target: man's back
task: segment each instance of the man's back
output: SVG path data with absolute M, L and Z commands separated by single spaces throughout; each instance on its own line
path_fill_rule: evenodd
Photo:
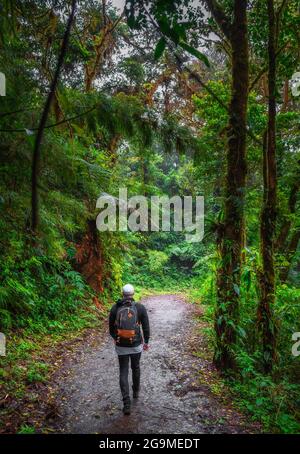
M 144 305 L 138 302 L 135 302 L 132 297 L 131 299 L 122 299 L 118 300 L 116 304 L 113 305 L 110 312 L 109 321 L 109 328 L 110 334 L 116 342 L 116 346 L 122 346 L 122 342 L 117 340 L 116 326 L 116 322 L 118 311 L 123 307 L 130 305 L 134 305 L 137 311 L 137 318 L 138 322 L 142 328 L 142 333 L 139 329 L 139 334 L 130 346 L 126 345 L 126 347 L 130 348 L 136 347 L 143 343 L 148 343 L 150 335 L 150 329 L 148 316 L 147 311 Z
M 131 364 L 133 385 L 133 397 L 137 398 L 139 393 L 140 383 L 140 359 L 143 350 L 148 350 L 148 343 L 150 335 L 150 329 L 147 311 L 144 305 L 140 303 L 136 303 L 133 298 L 134 290 L 132 285 L 128 284 L 123 287 L 123 298 L 119 300 L 112 306 L 109 316 L 109 332 L 115 342 L 115 349 L 118 356 L 120 371 L 120 386 L 124 404 L 123 412 L 127 415 L 130 414 L 130 397 L 128 377 L 129 371 L 129 363 Z

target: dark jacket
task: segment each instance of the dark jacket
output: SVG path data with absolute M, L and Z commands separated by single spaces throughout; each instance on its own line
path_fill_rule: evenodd
M 113 305 L 110 311 L 109 318 L 109 331 L 111 336 L 116 340 L 116 333 L 115 322 L 118 308 L 131 302 L 136 305 L 138 321 L 141 325 L 145 344 L 148 343 L 150 336 L 150 329 L 148 316 L 146 308 L 140 303 L 135 303 L 133 299 L 128 300 L 124 299 L 119 299 L 117 303 Z M 142 342 L 142 334 L 140 330 L 140 334 L 134 342 L 130 346 L 134 347 L 140 345 Z

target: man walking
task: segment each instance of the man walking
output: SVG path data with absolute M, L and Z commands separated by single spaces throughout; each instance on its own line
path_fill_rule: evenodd
M 141 354 L 143 350 L 147 351 L 150 334 L 150 330 L 148 316 L 146 309 L 142 304 L 135 302 L 133 298 L 134 292 L 134 287 L 130 284 L 123 286 L 123 298 L 119 300 L 111 309 L 109 317 L 109 331 L 115 342 L 115 350 L 118 355 L 120 371 L 120 385 L 124 406 L 123 411 L 125 415 L 129 415 L 131 402 L 130 399 L 128 375 L 129 373 L 129 361 L 131 365 L 133 385 L 133 398 L 138 398 L 140 386 L 140 362 Z

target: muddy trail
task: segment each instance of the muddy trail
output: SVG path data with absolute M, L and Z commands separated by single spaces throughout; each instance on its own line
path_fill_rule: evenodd
M 194 309 L 192 305 L 185 302 L 184 298 L 177 295 L 161 295 L 144 298 L 142 302 L 148 308 L 151 330 L 150 350 L 142 354 L 141 365 L 141 390 L 139 399 L 132 404 L 132 412 L 130 416 L 124 416 L 122 412 L 122 404 L 118 381 L 118 361 L 111 338 L 106 334 L 96 346 L 82 346 L 80 353 L 76 358 L 66 363 L 55 379 L 59 389 L 56 404 L 56 416 L 51 424 L 51 431 L 63 433 L 94 433 L 103 434 L 126 433 L 168 433 L 172 434 L 189 433 L 247 433 L 255 431 L 238 412 L 233 409 L 223 396 L 213 394 L 208 386 L 209 378 L 214 372 L 210 361 L 194 355 L 195 343 L 199 336 L 193 315 Z

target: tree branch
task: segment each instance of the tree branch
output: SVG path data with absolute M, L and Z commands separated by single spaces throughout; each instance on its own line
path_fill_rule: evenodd
M 230 39 L 232 30 L 231 24 L 229 19 L 224 12 L 220 5 L 214 0 L 206 0 L 206 3 L 209 9 L 215 20 L 226 37 L 226 38 Z
M 144 11 L 149 18 L 154 27 L 158 31 L 161 36 L 164 36 L 166 43 L 168 47 L 174 55 L 176 60 L 179 71 L 183 71 L 184 70 L 188 72 L 192 78 L 198 82 L 200 86 L 201 86 L 229 113 L 229 108 L 218 96 L 208 85 L 203 82 L 199 75 L 186 66 L 182 67 L 183 66 L 183 62 L 180 56 L 176 50 L 175 44 L 162 32 L 160 28 L 155 22 L 145 7 L 144 6 Z M 256 137 L 251 130 L 247 126 L 246 131 L 247 135 L 253 139 L 258 145 L 262 146 L 261 140 Z M 212 2 L 215 7 L 216 3 Z M 231 29 L 231 24 L 230 27 Z
M 62 120 L 58 122 L 47 125 L 44 126 L 44 129 L 49 129 L 60 125 L 69 122 L 86 115 L 94 110 L 98 107 L 98 105 L 94 105 L 94 106 L 87 110 L 81 113 L 71 117 Z M 14 133 L 15 132 L 23 132 L 23 134 L 26 130 L 33 131 L 38 131 L 40 127 L 32 127 L 34 128 L 29 128 L 9 129 L 0 129 L 0 132 Z
M 268 69 L 268 65 L 264 66 L 251 83 L 249 88 L 249 92 L 251 92 L 264 74 L 266 73 Z M 285 43 L 277 50 L 276 55 L 276 59 L 280 54 L 285 48 L 288 44 L 289 43 Z

